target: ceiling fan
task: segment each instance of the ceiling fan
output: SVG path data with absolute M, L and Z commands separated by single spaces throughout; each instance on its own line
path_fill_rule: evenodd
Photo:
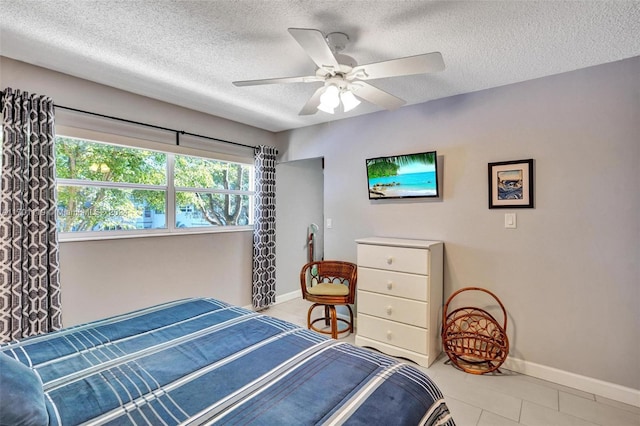
M 312 115 L 318 110 L 333 114 L 341 103 L 345 113 L 360 104 L 359 98 L 389 110 L 398 108 L 407 102 L 382 90 L 366 82 L 368 80 L 441 71 L 445 68 L 442 56 L 439 52 L 435 52 L 362 65 L 358 65 L 352 57 L 340 53 L 345 47 L 349 39 L 346 34 L 338 32 L 329 33 L 326 37 L 321 31 L 315 29 L 289 28 L 288 31 L 306 52 L 317 66 L 316 75 L 241 81 L 232 82 L 236 86 L 248 86 L 283 83 L 295 83 L 324 82 L 323 86 L 317 89 L 301 110 L 298 115 Z

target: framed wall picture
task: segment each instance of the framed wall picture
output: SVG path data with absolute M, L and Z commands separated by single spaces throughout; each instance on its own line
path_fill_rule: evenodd
M 534 208 L 534 202 L 533 159 L 488 163 L 489 208 Z

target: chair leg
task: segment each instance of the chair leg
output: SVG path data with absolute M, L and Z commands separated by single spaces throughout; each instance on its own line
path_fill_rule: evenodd
M 337 339 L 338 335 L 337 315 L 336 311 L 335 306 L 331 305 L 327 306 L 330 312 L 331 330 L 331 335 L 333 339 Z
M 307 318 L 307 328 L 310 329 L 311 329 L 311 317 L 313 309 L 318 305 L 316 304 L 311 305 L 311 306 L 308 311 Z
M 344 305 L 349 309 L 349 320 L 348 327 L 339 332 L 337 311 L 335 305 L 327 305 L 320 303 L 314 303 L 309 309 L 307 315 L 307 328 L 325 334 L 331 334 L 332 339 L 337 339 L 339 334 L 345 332 L 354 333 L 354 316 L 352 308 L 348 305 Z M 317 307 L 324 307 L 325 316 L 312 321 L 312 311 Z M 331 326 L 329 331 L 320 330 L 316 328 L 312 324 L 318 321 L 321 321 L 324 320 L 326 326 Z M 347 322 L 346 320 L 340 318 L 340 321 Z

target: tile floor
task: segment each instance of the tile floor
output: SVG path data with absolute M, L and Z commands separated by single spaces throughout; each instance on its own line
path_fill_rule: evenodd
M 557 425 L 586 426 L 640 426 L 640 408 L 624 404 L 578 390 L 502 369 L 503 375 L 476 376 L 462 372 L 444 363 L 446 356 L 441 356 L 429 369 L 421 368 L 435 381 L 442 391 L 455 421 L 458 426 L 501 426 L 518 425 L 541 426 Z M 263 313 L 306 327 L 306 314 L 310 303 L 300 298 L 274 305 Z M 356 335 L 352 334 L 341 339 L 353 344 Z

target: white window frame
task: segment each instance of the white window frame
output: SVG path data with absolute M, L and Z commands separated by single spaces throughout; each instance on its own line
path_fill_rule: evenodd
M 119 182 L 91 181 L 79 179 L 56 178 L 56 185 L 66 185 L 123 189 L 161 190 L 166 192 L 165 205 L 166 228 L 158 229 L 113 230 L 105 231 L 58 232 L 59 242 L 76 241 L 101 240 L 181 235 L 253 231 L 254 225 L 203 226 L 186 228 L 176 228 L 176 191 L 193 191 L 211 193 L 229 193 L 250 196 L 249 217 L 252 224 L 254 219 L 255 191 L 237 191 L 206 188 L 174 187 L 174 178 L 175 155 L 185 155 L 226 162 L 237 163 L 254 167 L 252 158 L 243 157 L 168 145 L 160 148 L 156 145 L 166 145 L 150 141 L 63 126 L 57 126 L 57 134 L 61 137 L 65 137 L 129 148 L 149 150 L 162 153 L 167 156 L 166 172 L 167 176 L 166 185 L 154 185 Z M 254 187 L 254 174 L 250 173 L 250 188 Z

